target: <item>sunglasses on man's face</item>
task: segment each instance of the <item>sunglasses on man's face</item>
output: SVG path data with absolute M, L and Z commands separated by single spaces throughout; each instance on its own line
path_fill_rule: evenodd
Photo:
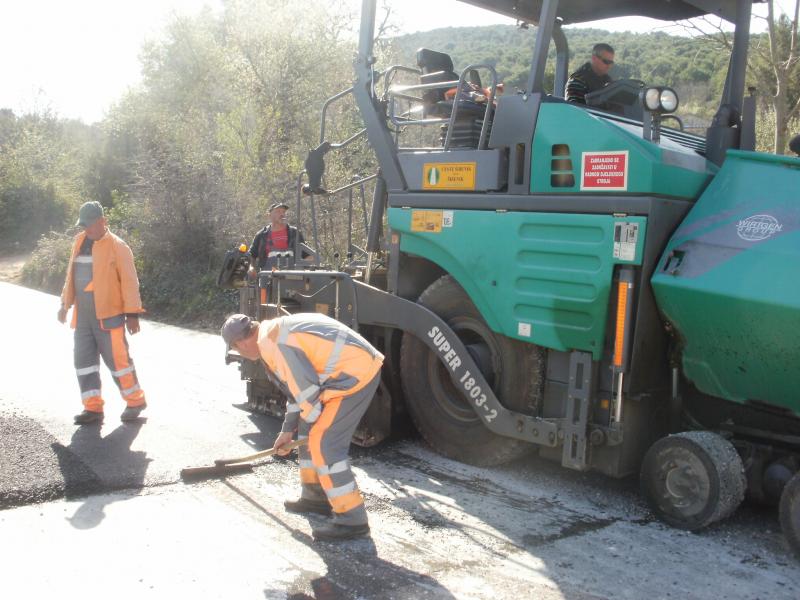
M 614 64 L 614 60 L 610 59 L 606 59 L 598 55 L 595 55 L 599 60 L 605 64 L 605 65 L 610 66 Z

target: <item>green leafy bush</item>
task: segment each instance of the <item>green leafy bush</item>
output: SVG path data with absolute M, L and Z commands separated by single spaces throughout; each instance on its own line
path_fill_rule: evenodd
M 51 229 L 61 229 L 66 217 L 67 209 L 64 204 L 56 195 L 52 185 L 42 188 L 34 184 L 0 190 L 0 253 L 10 253 L 30 250 L 35 246 L 38 238 L 42 233 Z
M 72 237 L 61 233 L 51 232 L 40 237 L 30 258 L 23 267 L 22 274 L 22 283 L 30 287 L 51 293 L 60 295 L 65 279 L 73 241 Z

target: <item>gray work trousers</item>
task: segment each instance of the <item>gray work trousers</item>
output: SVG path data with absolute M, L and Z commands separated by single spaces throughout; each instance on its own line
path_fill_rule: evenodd
M 301 419 L 298 428 L 298 439 L 309 438 L 309 445 L 298 448 L 301 472 L 302 498 L 318 502 L 327 500 L 333 508 L 333 519 L 335 523 L 350 526 L 367 524 L 367 513 L 350 466 L 348 454 L 351 440 L 357 426 L 368 407 L 380 383 L 380 370 L 367 385 L 354 394 L 326 402 L 318 419 L 310 425 Z

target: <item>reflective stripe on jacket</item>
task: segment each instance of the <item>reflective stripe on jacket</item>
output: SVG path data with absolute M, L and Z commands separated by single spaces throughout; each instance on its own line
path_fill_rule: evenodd
M 92 245 L 92 279 L 97 319 L 105 319 L 125 313 L 140 313 L 144 312 L 139 291 L 139 283 L 131 250 L 123 240 L 107 230 L 105 235 Z M 75 292 L 73 272 L 75 259 L 86 236 L 84 231 L 75 237 L 65 282 L 61 296 L 62 305 L 68 310 L 75 302 Z M 73 328 L 75 324 L 75 314 L 73 314 Z
M 283 431 L 291 431 L 296 427 L 298 418 L 310 423 L 315 422 L 322 410 L 322 404 L 332 399 L 353 394 L 368 384 L 380 369 L 384 357 L 361 336 L 346 326 L 327 316 L 315 313 L 302 313 L 262 322 L 259 329 L 258 344 L 261 355 L 270 371 L 285 385 L 294 402 L 288 404 Z

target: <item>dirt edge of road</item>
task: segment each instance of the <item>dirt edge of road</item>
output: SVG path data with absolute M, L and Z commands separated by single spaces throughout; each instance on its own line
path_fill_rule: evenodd
M 23 254 L 19 254 L 4 256 L 0 256 L 0 281 L 16 284 L 21 284 L 22 269 L 30 256 L 30 253 Z

